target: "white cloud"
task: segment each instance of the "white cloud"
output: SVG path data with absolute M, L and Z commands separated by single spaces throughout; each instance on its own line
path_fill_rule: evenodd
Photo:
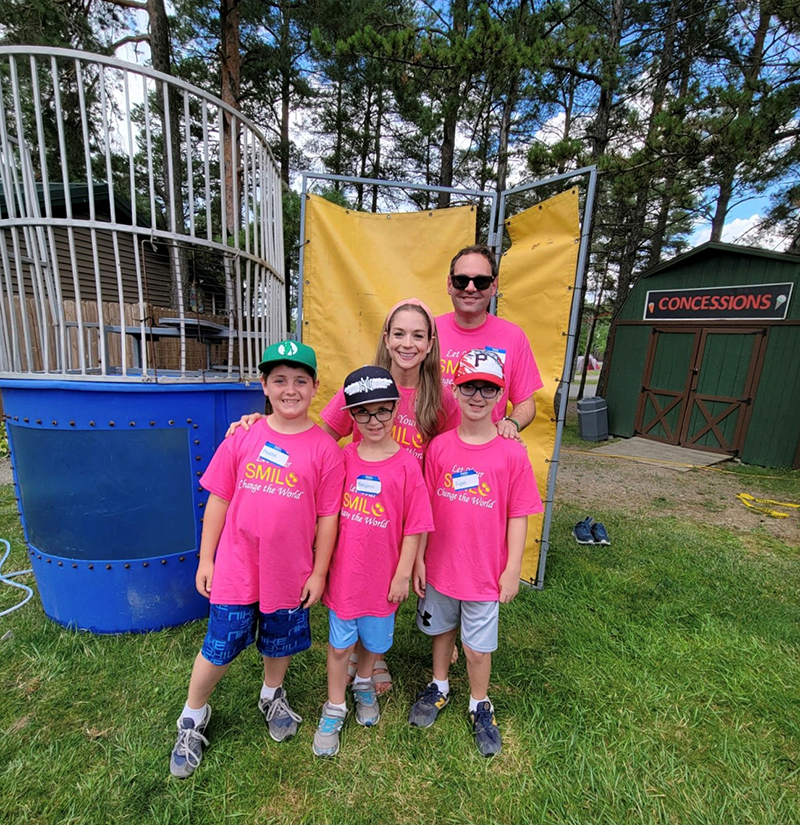
M 790 243 L 790 238 L 773 230 L 764 232 L 760 229 L 763 218 L 758 212 L 749 217 L 732 219 L 724 225 L 721 238 L 722 242 L 756 247 L 773 251 L 784 251 Z M 689 243 L 693 247 L 709 241 L 710 226 L 707 222 L 695 226 L 695 230 L 689 239 Z

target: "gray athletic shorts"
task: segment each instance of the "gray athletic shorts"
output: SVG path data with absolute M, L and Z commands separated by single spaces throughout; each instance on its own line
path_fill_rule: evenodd
M 426 635 L 435 636 L 449 631 L 460 626 L 462 643 L 477 652 L 490 653 L 497 649 L 498 639 L 499 601 L 464 601 L 439 593 L 429 582 L 426 586 L 426 597 L 418 601 L 416 625 Z

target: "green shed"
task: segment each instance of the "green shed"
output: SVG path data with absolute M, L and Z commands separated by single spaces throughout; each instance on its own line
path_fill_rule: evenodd
M 800 277 L 800 257 L 748 247 L 709 242 L 647 271 L 629 294 L 611 328 L 604 369 L 610 433 L 624 437 L 636 435 L 676 445 L 738 456 L 745 462 L 764 466 L 800 468 L 800 308 L 796 294 Z

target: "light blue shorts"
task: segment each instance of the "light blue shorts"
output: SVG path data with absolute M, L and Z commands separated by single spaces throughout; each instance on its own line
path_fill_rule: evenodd
M 360 640 L 365 649 L 372 653 L 383 654 L 391 648 L 393 641 L 395 618 L 395 613 L 385 617 L 366 616 L 347 620 L 339 618 L 333 610 L 329 608 L 329 642 L 333 648 L 346 649 Z

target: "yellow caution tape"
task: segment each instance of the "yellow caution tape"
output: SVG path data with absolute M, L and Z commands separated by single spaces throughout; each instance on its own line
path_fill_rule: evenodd
M 800 508 L 800 503 L 783 502 L 766 499 L 756 498 L 749 494 L 745 493 L 739 493 L 735 495 L 746 507 L 766 514 L 776 518 L 788 518 L 790 514 L 771 509 L 771 508 L 759 506 L 759 504 L 770 504 L 782 507 L 795 508 Z

